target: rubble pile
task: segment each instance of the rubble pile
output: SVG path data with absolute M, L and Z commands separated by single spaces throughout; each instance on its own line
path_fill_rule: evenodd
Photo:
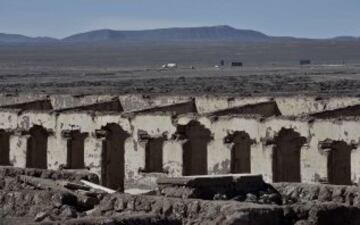
M 7 167 L 0 167 L 0 217 L 5 219 L 23 217 L 30 218 L 34 221 L 39 222 L 46 219 L 57 220 L 62 220 L 84 216 L 86 211 L 92 209 L 95 205 L 99 203 L 100 199 L 104 193 L 97 190 L 93 190 L 89 187 L 82 184 L 81 180 L 90 180 L 97 183 L 99 180 L 97 176 L 85 171 L 56 171 L 36 169 L 26 169 Z
M 272 186 L 264 182 L 261 175 L 249 175 L 243 174 L 239 175 L 233 174 L 228 176 L 194 176 L 171 178 L 159 178 L 157 182 L 159 187 L 159 194 L 166 197 L 185 198 L 196 198 L 206 200 L 234 200 L 244 202 L 250 202 L 262 204 L 276 204 L 280 205 L 282 203 L 281 196 Z
M 286 183 L 268 184 L 263 181 L 261 176 L 247 174 L 216 176 L 195 176 L 158 179 L 158 189 L 144 194 L 134 195 L 121 193 L 99 185 L 97 176 L 85 170 L 73 171 L 61 170 L 57 171 L 0 167 L 0 224 L 64 225 L 103 225 L 108 224 L 165 225 L 192 224 L 203 225 L 207 224 L 230 225 L 240 224 L 251 225 L 323 225 L 360 224 L 360 188 L 349 186 L 339 186 L 319 184 L 306 184 Z

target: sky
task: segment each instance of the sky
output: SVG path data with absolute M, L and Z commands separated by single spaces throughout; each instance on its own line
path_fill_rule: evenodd
M 222 25 L 228 25 L 241 29 L 251 29 L 263 32 L 269 35 L 278 36 L 289 36 L 319 38 L 324 38 L 349 35 L 360 36 L 360 0 L 0 0 L 0 33 L 13 33 L 34 36 L 48 36 L 62 38 L 76 33 L 99 29 L 132 30 L 174 27 L 188 27 Z

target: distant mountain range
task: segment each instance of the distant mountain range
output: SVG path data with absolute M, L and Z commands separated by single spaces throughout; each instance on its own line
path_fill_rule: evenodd
M 158 42 L 171 41 L 183 42 L 190 41 L 229 41 L 252 42 L 263 42 L 281 40 L 281 41 L 298 39 L 291 37 L 272 37 L 260 32 L 252 30 L 243 30 L 224 25 L 225 26 L 196 27 L 190 28 L 173 28 L 148 30 L 130 31 L 117 31 L 108 29 L 92 31 L 72 35 L 63 39 L 58 39 L 47 37 L 28 37 L 23 35 L 13 34 L 6 34 L 0 33 L 0 43 L 8 43 L 12 44 L 21 43 L 41 43 L 64 42 L 69 43 L 73 42 L 77 43 L 82 42 L 105 42 L 128 41 L 139 41 L 143 42 L 150 41 L 160 41 Z M 337 37 L 329 40 L 346 41 L 351 41 L 360 40 L 360 38 L 344 36 L 342 37 Z
M 16 34 L 8 34 L 0 33 L 0 43 L 41 43 L 58 41 L 57 39 L 48 37 L 30 37 L 22 35 Z
M 65 41 L 117 41 L 121 40 L 132 41 L 202 41 L 225 40 L 248 41 L 260 41 L 269 40 L 268 36 L 260 32 L 249 30 L 241 30 L 235 29 L 229 26 L 214 26 L 212 27 L 181 28 L 156 29 L 154 30 L 132 31 L 123 31 L 105 30 L 101 30 L 78 34 L 62 39 Z

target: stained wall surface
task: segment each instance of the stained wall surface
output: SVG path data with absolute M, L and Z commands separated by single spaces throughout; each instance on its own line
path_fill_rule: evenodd
M 36 166 L 52 169 L 69 168 L 69 157 L 79 157 L 83 167 L 101 176 L 103 184 L 112 188 L 122 190 L 132 188 L 149 188 L 153 186 L 157 177 L 205 174 L 223 174 L 245 172 L 263 175 L 266 181 L 313 182 L 327 182 L 339 184 L 359 183 L 360 175 L 360 128 L 359 117 L 354 116 L 350 117 L 343 116 L 337 111 L 333 118 L 318 118 L 305 115 L 294 116 L 296 106 L 301 114 L 317 112 L 321 107 L 313 105 L 314 99 L 307 102 L 303 99 L 296 103 L 296 99 L 288 100 L 290 105 L 285 105 L 285 99 L 275 99 L 278 108 L 282 115 L 247 115 L 235 114 L 216 116 L 211 116 L 211 110 L 221 110 L 229 106 L 229 99 L 223 99 L 223 105 L 217 97 L 213 106 L 208 97 L 195 99 L 195 106 L 198 112 L 188 112 L 174 116 L 170 108 L 157 107 L 170 104 L 169 98 L 163 97 L 168 100 L 154 100 L 157 109 L 149 112 L 102 112 L 91 110 L 83 110 L 65 111 L 9 108 L 0 110 L 0 163 L 19 167 L 35 166 L 28 161 L 34 148 L 42 150 L 35 155 L 40 155 L 41 161 Z M 243 101 L 230 99 L 236 107 L 266 102 L 274 99 L 249 98 Z M 334 108 L 358 103 L 356 99 L 345 99 L 343 104 L 340 99 L 331 99 L 327 102 Z M 74 133 L 83 134 L 77 143 L 69 144 L 68 134 Z M 172 101 L 177 105 L 185 100 L 179 97 Z M 125 111 L 132 104 L 120 102 Z M 159 160 L 154 167 L 148 160 Z M 74 149 L 83 155 L 72 155 Z M 346 179 L 338 179 L 339 176 L 350 177 Z M 139 110 L 147 109 L 150 104 L 145 104 L 144 108 Z M 108 161 L 115 157 L 114 164 Z M 28 147 L 34 145 L 42 147 Z M 108 164 L 115 165 L 110 168 Z M 153 140 L 161 140 L 159 143 Z M 286 170 L 286 174 L 281 172 Z

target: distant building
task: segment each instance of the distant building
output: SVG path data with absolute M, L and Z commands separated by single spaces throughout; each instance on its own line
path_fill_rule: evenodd
M 241 62 L 232 62 L 231 65 L 233 67 L 242 67 L 243 65 L 243 63 Z
M 302 59 L 304 60 L 300 60 L 299 64 L 300 62 L 300 65 L 310 65 L 312 63 L 311 60 L 305 59 L 306 60 Z
M 177 68 L 177 64 L 175 63 L 169 63 L 162 65 L 162 68 Z

